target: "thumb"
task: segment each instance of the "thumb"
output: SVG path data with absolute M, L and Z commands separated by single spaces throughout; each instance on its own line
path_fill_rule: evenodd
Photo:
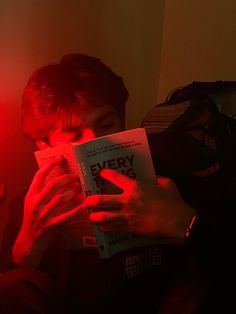
M 158 176 L 156 179 L 157 186 L 158 185 L 164 187 L 166 187 L 170 185 L 171 183 L 172 185 L 173 180 L 169 178 L 161 176 Z

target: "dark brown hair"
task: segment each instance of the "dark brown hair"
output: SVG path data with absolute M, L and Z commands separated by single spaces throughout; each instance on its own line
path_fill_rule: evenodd
M 29 138 L 35 140 L 45 139 L 54 124 L 57 114 L 68 115 L 72 106 L 79 106 L 82 110 L 91 107 L 95 107 L 104 104 L 109 104 L 114 107 L 123 124 L 125 119 L 125 104 L 129 95 L 121 77 L 116 74 L 99 59 L 83 54 L 78 53 L 68 54 L 63 56 L 59 63 L 51 64 L 42 67 L 35 71 L 29 79 L 23 92 L 22 113 L 22 124 L 24 134 Z

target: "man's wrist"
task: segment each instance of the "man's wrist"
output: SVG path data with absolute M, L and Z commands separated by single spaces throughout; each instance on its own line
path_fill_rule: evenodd
M 41 245 L 37 244 L 31 239 L 27 238 L 22 235 L 17 238 L 17 239 L 13 248 L 12 254 L 12 258 L 13 262 L 19 266 L 33 266 L 33 267 L 37 266 L 40 262 L 42 258 L 43 253 L 43 249 Z

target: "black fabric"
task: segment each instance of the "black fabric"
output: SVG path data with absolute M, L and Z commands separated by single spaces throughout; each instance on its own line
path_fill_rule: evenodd
M 47 275 L 32 268 L 23 267 L 21 268 L 17 268 L 7 272 L 0 276 L 0 310 L 1 314 L 38 314 L 42 313 L 46 314 L 53 313 L 57 314 L 61 313 L 62 303 L 58 304 L 60 299 L 56 294 L 54 284 Z
M 194 81 L 186 85 L 179 88 L 177 88 L 171 92 L 167 98 L 168 101 L 173 102 L 179 102 L 201 95 L 205 96 L 211 94 L 217 94 L 229 92 L 234 91 L 236 90 L 236 81 L 226 81 L 221 80 L 217 81 L 210 81 L 206 82 L 202 81 Z
M 198 212 L 199 219 L 194 232 L 191 236 L 190 242 L 183 246 L 189 246 L 189 254 L 199 253 L 196 258 L 199 262 L 202 257 L 207 264 L 207 274 L 210 284 L 205 297 L 200 306 L 197 313 L 236 313 L 231 288 L 234 284 L 235 273 L 234 268 L 235 261 L 233 257 L 234 243 L 234 228 L 233 224 L 235 211 L 236 171 L 236 120 L 219 111 L 219 106 L 211 95 L 215 93 L 223 93 L 236 92 L 236 82 L 195 82 L 175 91 L 169 96 L 167 101 L 154 107 L 143 120 L 142 125 L 147 131 L 150 147 L 157 175 L 162 175 L 174 179 L 184 200 L 194 207 Z M 188 262 L 184 265 L 188 267 Z M 187 256 L 183 253 L 182 257 Z
M 211 167 L 219 167 L 226 171 L 231 180 L 235 182 L 236 178 L 236 167 L 235 163 L 236 157 L 236 120 L 220 113 L 212 99 L 207 96 L 203 97 L 202 95 L 184 101 L 179 103 L 169 102 L 158 105 L 150 111 L 142 122 L 142 126 L 146 128 L 154 163 L 159 174 L 170 176 L 189 174 L 194 174 L 198 175 L 197 173 Z

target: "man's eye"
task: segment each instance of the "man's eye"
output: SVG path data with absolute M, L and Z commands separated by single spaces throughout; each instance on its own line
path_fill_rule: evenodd
M 82 133 L 80 133 L 78 134 L 72 135 L 67 137 L 65 140 L 66 142 L 71 143 L 69 142 L 74 142 L 79 141 L 82 137 Z
M 108 123 L 104 123 L 100 124 L 100 128 L 102 129 L 106 129 L 114 127 L 113 126 L 113 122 L 106 122 Z
M 82 133 L 80 134 L 78 134 L 72 138 L 72 141 L 77 141 L 81 139 L 82 137 Z

